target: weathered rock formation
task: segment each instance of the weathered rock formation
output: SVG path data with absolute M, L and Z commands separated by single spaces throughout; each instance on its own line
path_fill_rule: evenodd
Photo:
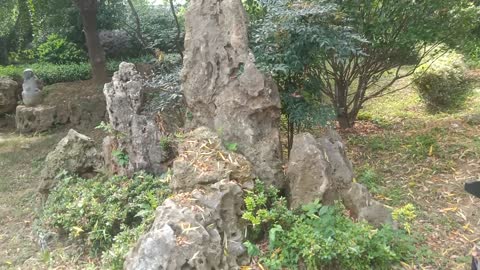
M 112 78 L 112 82 L 105 84 L 104 91 L 110 123 L 116 135 L 108 137 L 104 140 L 104 155 L 106 158 L 105 162 L 107 169 L 116 173 L 130 175 L 136 171 L 142 170 L 153 173 L 158 174 L 162 173 L 166 168 L 164 164 L 170 157 L 163 152 L 160 140 L 162 135 L 158 126 L 155 121 L 155 117 L 151 115 L 143 115 L 143 108 L 144 104 L 143 95 L 143 79 L 137 71 L 134 64 L 122 62 Z M 128 164 L 124 165 L 118 163 L 112 155 L 112 151 L 119 151 L 128 158 Z
M 45 131 L 52 127 L 56 122 L 56 107 L 52 106 L 39 105 L 34 107 L 29 107 L 21 105 L 16 107 L 16 114 L 15 118 L 16 122 L 16 128 L 18 132 L 23 133 L 36 132 L 40 132 Z
M 307 133 L 298 134 L 294 138 L 292 149 L 286 172 L 289 183 L 289 187 L 290 195 L 289 200 L 291 208 L 295 208 L 313 201 L 319 199 L 324 203 L 331 203 L 335 200 L 341 199 L 354 218 L 365 220 L 375 226 L 379 226 L 386 223 L 393 223 L 391 215 L 391 210 L 382 204 L 374 200 L 366 188 L 360 184 L 353 182 L 354 174 L 352 165 L 346 156 L 345 149 L 340 137 L 333 131 L 329 131 L 326 135 L 318 139 L 314 138 L 311 134 Z
M 243 202 L 241 185 L 253 180 L 251 164 L 242 156 L 226 150 L 218 136 L 207 128 L 198 128 L 185 137 L 179 148 L 179 156 L 174 163 L 174 173 L 171 185 L 178 193 L 157 208 L 155 221 L 149 232 L 141 237 L 134 248 L 130 251 L 124 265 L 127 270 L 151 270 L 162 269 L 166 270 L 185 269 L 209 270 L 214 269 L 237 269 L 246 262 L 246 250 L 242 244 L 244 228 L 240 222 Z
M 56 176 L 60 173 L 64 171 L 72 174 L 76 174 L 85 177 L 93 176 L 96 170 L 100 168 L 101 160 L 95 147 L 94 142 L 91 138 L 79 133 L 72 129 L 70 129 L 68 133 L 57 145 L 54 150 L 47 155 L 44 166 L 41 172 L 40 177 L 42 181 L 39 187 L 39 191 L 43 194 L 48 194 L 49 190 L 55 186 L 56 180 Z
M 18 83 L 10 79 L 6 78 L 0 78 L 0 114 L 3 114 L 15 112 L 15 109 L 17 105 L 17 94 L 19 86 Z
M 280 97 L 276 86 L 272 80 L 263 74 L 255 67 L 254 58 L 248 47 L 247 26 L 247 16 L 240 0 L 192 0 L 186 14 L 186 30 L 184 67 L 182 73 L 182 87 L 188 108 L 192 116 L 187 125 L 191 127 L 205 126 L 218 132 L 225 142 L 237 143 L 239 152 L 249 159 L 254 165 L 254 169 L 257 176 L 267 183 L 282 187 L 284 183 L 281 167 L 281 147 L 279 139 Z

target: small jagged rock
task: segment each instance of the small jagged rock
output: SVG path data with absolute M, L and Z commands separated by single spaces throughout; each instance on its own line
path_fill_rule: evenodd
M 246 251 L 243 245 L 243 227 L 239 221 L 241 217 L 241 208 L 243 204 L 241 187 L 235 182 L 224 180 L 212 185 L 196 189 L 191 192 L 180 193 L 165 201 L 162 206 L 157 208 L 155 221 L 148 233 L 140 237 L 134 248 L 128 253 L 123 269 L 130 270 L 153 270 L 162 269 L 166 270 L 187 269 L 207 270 L 216 269 L 237 269 L 247 262 Z
M 18 132 L 23 133 L 36 132 L 40 132 L 45 131 L 53 127 L 56 122 L 56 110 L 54 106 L 50 106 L 40 105 L 33 107 L 29 107 L 21 105 L 16 107 L 16 114 L 15 118 L 16 122 L 16 128 Z
M 248 47 L 247 20 L 247 15 L 240 0 L 196 0 L 190 1 L 186 16 L 185 56 L 182 74 L 182 88 L 191 117 L 186 126 L 192 128 L 204 126 L 219 132 L 223 141 L 238 144 L 238 151 L 246 157 L 253 164 L 256 175 L 265 182 L 283 188 L 285 183 L 282 171 L 282 155 L 279 132 L 280 118 L 280 98 L 278 90 L 272 79 L 264 75 L 256 68 L 254 57 Z
M 112 82 L 105 84 L 104 91 L 110 123 L 117 134 L 114 139 L 107 140 L 113 145 L 108 146 L 104 146 L 104 149 L 111 149 L 120 151 L 128 157 L 128 164 L 120 166 L 116 173 L 127 175 L 132 175 L 134 172 L 142 170 L 156 174 L 160 174 L 166 170 L 165 163 L 169 157 L 162 150 L 160 142 L 162 135 L 155 121 L 155 115 L 143 115 L 143 79 L 137 71 L 134 64 L 122 62 L 112 78 Z M 104 163 L 109 164 L 116 161 L 106 160 Z M 104 157 L 111 157 L 110 153 L 104 153 Z
M 187 134 L 179 146 L 179 157 L 173 161 L 173 175 L 171 183 L 171 187 L 175 190 L 188 190 L 200 185 L 205 185 L 215 183 L 222 179 L 233 180 L 239 183 L 245 183 L 250 181 L 254 178 L 251 163 L 243 156 L 234 152 L 228 151 L 224 147 L 220 138 L 206 127 L 200 127 Z
M 470 125 L 480 125 L 480 113 L 476 113 L 478 114 L 471 114 L 464 117 L 465 122 L 469 124 Z
M 332 171 L 325 157 L 325 153 L 318 145 L 314 137 L 310 134 L 306 133 L 295 135 L 292 149 L 290 153 L 290 158 L 287 166 L 286 175 L 289 182 L 289 200 L 291 208 L 295 208 L 301 205 L 309 203 L 317 199 L 322 200 L 325 193 L 331 188 L 330 177 Z
M 360 220 L 364 220 L 375 227 L 379 228 L 383 225 L 388 224 L 393 225 L 394 228 L 398 227 L 393 220 L 392 215 L 392 209 L 388 208 L 383 204 L 377 201 L 373 200 L 370 205 L 361 209 L 358 218 Z
M 60 173 L 64 171 L 71 174 L 76 174 L 82 176 L 90 175 L 91 174 L 101 167 L 101 160 L 95 147 L 94 141 L 90 138 L 72 129 L 70 129 L 68 133 L 56 146 L 54 150 L 47 155 L 44 166 L 41 172 L 40 177 L 42 181 L 39 187 L 39 191 L 43 194 L 48 194 L 49 190 L 55 186 L 56 182 L 56 176 Z
M 17 94 L 19 87 L 18 83 L 8 78 L 0 78 L 0 114 L 3 114 L 15 112 L 15 109 L 17 105 Z
M 391 209 L 373 199 L 367 188 L 360 184 L 353 182 L 354 174 L 353 167 L 346 154 L 345 148 L 339 135 L 330 129 L 325 135 L 317 139 L 308 133 L 299 134 L 295 136 L 286 172 L 289 183 L 289 187 L 290 195 L 289 200 L 291 208 L 295 208 L 308 203 L 318 200 L 325 204 L 333 203 L 336 200 L 342 200 L 345 206 L 353 217 L 360 220 L 365 220 L 375 226 L 380 226 L 383 224 L 393 224 L 392 213 Z

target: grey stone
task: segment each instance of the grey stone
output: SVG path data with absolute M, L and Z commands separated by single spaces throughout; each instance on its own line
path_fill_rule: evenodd
M 100 168 L 101 160 L 95 147 L 94 142 L 91 138 L 79 133 L 72 129 L 70 129 L 68 133 L 56 146 L 54 150 L 47 155 L 44 166 L 40 174 L 42 181 L 39 187 L 39 191 L 43 194 L 48 194 L 49 190 L 55 186 L 56 182 L 56 176 L 60 173 L 64 171 L 68 173 L 79 175 L 83 177 L 93 175 L 96 170 Z
M 332 184 L 330 175 L 332 170 L 325 157 L 325 152 L 319 147 L 315 138 L 309 132 L 295 135 L 289 161 L 287 165 L 286 175 L 289 182 L 289 198 L 290 206 L 293 208 L 312 202 L 317 199 L 322 200 L 325 193 L 330 189 Z
M 381 203 L 377 201 L 373 200 L 370 205 L 361 209 L 358 218 L 360 220 L 365 220 L 370 224 L 378 228 L 385 224 L 389 224 L 395 227 L 397 227 L 393 220 L 392 215 L 392 210 Z
M 119 167 L 118 174 L 131 175 L 137 171 L 142 170 L 156 174 L 160 174 L 166 170 L 165 162 L 168 157 L 162 150 L 160 142 L 162 135 L 155 121 L 155 115 L 143 115 L 143 79 L 136 70 L 134 64 L 122 62 L 112 78 L 112 82 L 105 84 L 104 91 L 110 123 L 117 134 L 114 140 L 108 140 L 114 145 L 108 146 L 104 146 L 104 149 L 111 149 L 121 151 L 128 156 L 128 165 Z M 104 163 L 109 164 L 112 162 L 107 160 Z M 109 153 L 104 153 L 105 156 L 109 156 Z
M 271 79 L 260 72 L 255 66 L 254 57 L 248 47 L 247 22 L 247 15 L 240 0 L 200 0 L 190 1 L 186 16 L 186 29 L 184 66 L 182 72 L 182 88 L 191 117 L 186 126 L 191 128 L 205 126 L 213 130 L 218 131 L 224 142 L 237 143 L 239 152 L 252 162 L 257 176 L 268 184 L 273 184 L 279 187 L 284 187 L 284 180 L 281 165 L 282 156 L 279 132 L 280 114 L 280 97 L 276 86 Z
M 42 88 L 43 88 L 42 84 L 37 77 L 36 77 L 31 69 L 26 69 L 23 74 L 23 78 L 24 80 L 22 86 L 23 89 L 22 94 L 23 105 L 28 106 L 35 106 L 41 104 L 43 100 L 42 93 Z
M 123 269 L 132 270 L 151 270 L 162 269 L 166 270 L 183 269 L 209 270 L 214 269 L 237 269 L 246 262 L 246 251 L 242 244 L 243 240 L 243 227 L 239 221 L 241 217 L 241 208 L 243 204 L 241 187 L 237 183 L 223 180 L 210 186 L 184 193 L 180 193 L 165 201 L 162 206 L 158 207 L 156 213 L 156 218 L 149 232 L 141 237 L 134 247 L 128 254 Z
M 3 114 L 15 112 L 15 109 L 17 105 L 17 94 L 19 86 L 17 82 L 8 78 L 0 78 L 0 114 Z
M 15 116 L 16 124 L 16 128 L 18 132 L 23 133 L 36 132 L 40 132 L 45 131 L 51 128 L 56 122 L 56 110 L 54 106 L 39 105 L 35 107 L 29 107 L 21 105 L 16 107 L 16 118 Z
M 329 204 L 337 200 L 341 199 L 353 218 L 366 221 L 373 225 L 378 227 L 384 224 L 393 224 L 393 220 L 391 214 L 391 209 L 373 199 L 367 188 L 360 184 L 353 182 L 354 175 L 353 167 L 346 154 L 345 148 L 339 135 L 332 130 L 328 130 L 325 135 L 316 140 L 310 133 L 299 134 L 294 137 L 293 146 L 291 151 L 286 173 L 289 184 L 289 200 L 291 208 L 295 208 L 308 203 L 318 200 L 325 204 Z
M 480 125 L 480 113 L 476 113 L 478 114 L 471 114 L 464 117 L 465 122 L 466 122 L 471 125 Z

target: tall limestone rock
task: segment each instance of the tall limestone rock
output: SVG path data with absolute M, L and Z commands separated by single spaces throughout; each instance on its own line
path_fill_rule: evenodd
M 186 15 L 186 30 L 184 67 L 182 73 L 182 87 L 191 116 L 187 125 L 191 128 L 205 126 L 217 132 L 222 138 L 224 142 L 238 144 L 238 150 L 254 164 L 254 170 L 256 175 L 267 183 L 280 187 L 284 185 L 281 167 L 281 146 L 279 138 L 280 100 L 279 94 L 276 86 L 272 80 L 260 72 L 255 66 L 254 57 L 248 47 L 247 26 L 247 16 L 240 0 L 191 0 Z
M 169 158 L 162 149 L 160 142 L 162 135 L 155 121 L 154 116 L 143 113 L 144 99 L 143 97 L 144 91 L 142 78 L 136 69 L 134 64 L 122 62 L 112 78 L 112 82 L 105 84 L 104 91 L 109 119 L 114 135 L 105 138 L 103 145 L 105 164 L 108 170 L 112 172 L 126 175 L 130 175 L 137 171 L 144 170 L 151 173 L 159 174 L 166 170 L 165 162 Z M 118 162 L 119 158 L 123 158 L 123 162 Z

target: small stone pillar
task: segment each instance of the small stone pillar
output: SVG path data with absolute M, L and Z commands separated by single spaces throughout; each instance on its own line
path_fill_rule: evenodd
M 54 125 L 55 121 L 56 110 L 54 106 L 49 106 L 41 105 L 33 107 L 29 107 L 22 105 L 16 107 L 16 127 L 17 131 L 21 133 L 38 132 L 46 131 Z

